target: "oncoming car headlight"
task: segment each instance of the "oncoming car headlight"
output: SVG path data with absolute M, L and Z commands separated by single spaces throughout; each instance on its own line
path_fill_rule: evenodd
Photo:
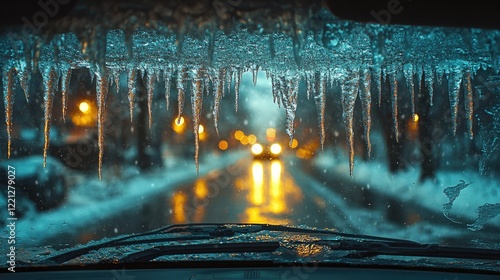
M 276 144 L 272 144 L 270 148 L 271 153 L 275 155 L 279 155 L 281 153 L 282 149 L 280 144 L 274 143 Z
M 253 154 L 255 155 L 259 155 L 263 152 L 263 148 L 261 144 L 254 144 L 251 149 Z

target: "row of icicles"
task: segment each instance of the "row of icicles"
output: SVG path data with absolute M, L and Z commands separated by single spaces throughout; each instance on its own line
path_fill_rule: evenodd
M 438 83 L 444 74 L 448 75 L 449 89 L 449 98 L 451 106 L 453 133 L 456 133 L 459 102 L 459 91 L 463 86 L 468 135 L 472 138 L 473 92 L 471 81 L 471 71 L 457 67 L 451 67 L 440 72 L 432 67 L 407 64 L 400 68 L 351 69 L 333 70 L 325 72 L 304 72 L 274 73 L 266 72 L 267 78 L 271 78 L 273 101 L 286 110 L 286 131 L 292 140 L 294 132 L 293 123 L 297 107 L 300 80 L 305 80 L 308 100 L 312 95 L 317 108 L 321 147 L 325 140 L 325 107 L 328 89 L 338 82 L 341 88 L 342 117 L 345 125 L 348 147 L 350 173 L 352 177 L 354 168 L 354 105 L 359 95 L 362 107 L 363 124 L 368 154 L 371 152 L 370 136 L 371 122 L 371 83 L 373 79 L 378 93 L 379 105 L 381 98 L 381 76 L 388 77 L 391 87 L 391 106 L 395 136 L 398 140 L 398 85 L 397 74 L 400 70 L 405 76 L 410 95 L 412 115 L 415 113 L 414 97 L 415 93 L 414 75 L 416 76 L 419 89 L 422 82 L 427 86 L 432 100 L 434 77 L 438 77 Z M 130 109 L 130 121 L 133 122 L 134 97 L 136 93 L 137 76 L 143 74 L 147 93 L 148 121 L 150 128 L 153 120 L 152 106 L 155 83 L 164 82 L 166 104 L 168 109 L 172 83 L 178 90 L 178 119 L 182 116 L 188 82 L 191 83 L 191 100 L 193 119 L 193 131 L 195 135 L 195 164 L 198 173 L 199 140 L 198 136 L 203 100 L 203 92 L 210 92 L 211 85 L 214 99 L 213 113 L 215 129 L 218 135 L 218 123 L 221 98 L 231 89 L 231 85 L 234 81 L 235 110 L 238 110 L 239 91 L 242 73 L 246 71 L 252 71 L 254 86 L 257 82 L 258 66 L 254 65 L 248 68 L 230 67 L 217 69 L 200 67 L 171 66 L 164 68 L 151 67 L 140 69 L 134 68 L 127 70 L 128 80 L 128 98 Z M 54 94 L 59 83 L 62 101 L 62 114 L 64 119 L 67 111 L 67 96 L 73 69 L 66 65 L 51 66 L 41 69 L 44 92 L 44 168 L 46 163 L 47 151 L 49 146 L 50 124 Z M 99 158 L 98 175 L 102 179 L 102 162 L 104 146 L 104 133 L 103 129 L 107 95 L 109 86 L 113 83 L 119 91 L 120 70 L 113 68 L 102 68 L 96 67 L 91 76 L 96 82 L 96 94 L 98 109 L 98 138 Z M 16 74 L 28 102 L 29 96 L 29 81 L 31 74 L 21 62 L 14 66 L 3 69 L 5 117 L 8 140 L 8 157 L 10 157 L 11 146 L 13 98 Z M 421 80 L 421 73 L 425 73 L 425 81 Z

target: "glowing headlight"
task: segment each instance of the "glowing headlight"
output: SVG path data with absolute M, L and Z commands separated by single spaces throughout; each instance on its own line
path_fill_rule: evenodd
M 276 144 L 272 144 L 270 148 L 271 153 L 275 154 L 276 155 L 280 154 L 282 150 L 281 146 L 279 144 L 275 143 Z
M 258 155 L 262 153 L 263 152 L 263 148 L 262 145 L 258 144 L 254 144 L 251 149 L 253 154 Z

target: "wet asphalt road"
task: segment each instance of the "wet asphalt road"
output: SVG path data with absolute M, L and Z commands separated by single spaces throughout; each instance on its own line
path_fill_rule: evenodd
M 191 184 L 181 186 L 172 193 L 165 194 L 164 200 L 168 206 L 164 213 L 164 221 L 170 224 L 179 223 L 216 223 L 225 222 L 248 223 L 269 223 L 278 224 L 305 225 L 317 227 L 331 227 L 333 221 L 329 220 L 325 210 L 326 204 L 318 195 L 312 195 L 299 186 L 283 160 L 263 161 L 248 159 L 243 159 L 228 168 L 210 173 L 206 176 L 198 179 Z
M 448 221 L 439 213 L 430 212 L 417 205 L 413 205 L 379 195 L 375 195 L 365 189 L 350 182 L 334 181 L 325 182 L 320 175 L 310 172 L 296 162 L 286 160 L 260 161 L 245 157 L 227 168 L 213 171 L 204 176 L 197 177 L 190 183 L 167 190 L 137 208 L 122 212 L 94 228 L 90 227 L 78 236 L 62 237 L 67 245 L 132 233 L 139 233 L 173 224 L 194 223 L 260 223 L 302 225 L 313 227 L 337 229 L 342 232 L 378 235 L 425 241 L 421 235 L 414 236 L 415 229 L 410 225 L 421 224 L 426 232 L 420 232 L 432 240 L 436 239 L 453 244 L 461 244 L 462 240 L 489 239 L 496 236 L 487 231 L 479 235 L 456 226 L 450 227 Z

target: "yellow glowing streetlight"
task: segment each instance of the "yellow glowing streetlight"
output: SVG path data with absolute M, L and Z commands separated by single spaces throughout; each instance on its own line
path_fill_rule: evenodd
M 273 128 L 268 128 L 266 131 L 266 136 L 269 137 L 275 137 L 276 135 L 276 130 Z
M 257 142 L 257 137 L 254 135 L 252 134 L 248 136 L 248 140 L 249 144 L 253 145 L 254 144 Z
M 198 128 L 199 135 L 200 134 L 204 133 L 204 126 L 200 124 Z
M 298 146 L 298 141 L 295 139 L 294 138 L 290 144 L 289 142 L 289 146 L 294 149 L 295 148 Z
M 414 122 L 418 122 L 419 120 L 419 115 L 418 114 L 414 114 L 413 116 L 413 120 Z
M 273 128 L 268 128 L 266 131 L 266 139 L 271 142 L 275 140 L 276 136 L 276 130 Z
M 241 140 L 244 135 L 244 132 L 240 130 L 237 130 L 234 134 L 234 138 L 239 141 Z
M 184 125 L 185 121 L 184 117 L 176 117 L 175 120 L 175 125 L 180 126 Z
M 219 149 L 224 151 L 228 149 L 228 142 L 224 140 L 221 140 L 218 145 Z
M 172 127 L 175 132 L 181 134 L 183 133 L 186 127 L 186 125 L 184 117 L 176 117 L 173 122 L 173 123 Z
M 240 141 L 242 145 L 243 143 L 243 145 L 247 145 L 249 144 L 249 140 L 247 136 L 243 136 Z
M 90 104 L 86 101 L 82 101 L 79 105 L 79 109 L 81 112 L 85 114 L 89 114 L 90 112 Z

